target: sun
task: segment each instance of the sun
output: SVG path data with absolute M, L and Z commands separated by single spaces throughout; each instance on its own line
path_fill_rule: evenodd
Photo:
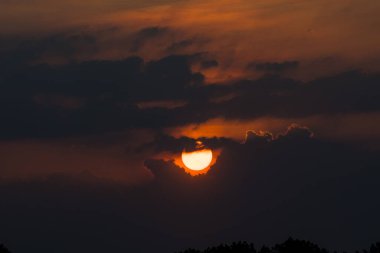
M 212 150 L 208 149 L 201 149 L 203 150 L 198 150 L 191 152 L 187 152 L 183 151 L 182 154 L 182 161 L 185 166 L 189 169 L 193 171 L 201 171 L 209 167 L 213 159 L 213 155 Z

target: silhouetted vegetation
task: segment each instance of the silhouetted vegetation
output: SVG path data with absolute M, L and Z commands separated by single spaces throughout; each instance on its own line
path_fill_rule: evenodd
M 182 251 L 176 253 L 331 253 L 327 249 L 321 248 L 317 245 L 313 243 L 308 241 L 289 238 L 288 240 L 281 244 L 276 244 L 274 247 L 270 248 L 266 246 L 262 246 L 259 250 L 255 248 L 254 244 L 245 242 L 235 242 L 229 245 L 225 244 L 220 245 L 215 247 L 210 247 L 204 250 L 189 249 Z M 361 251 L 357 251 L 354 253 L 380 253 L 380 242 L 371 245 L 369 249 L 365 249 Z M 12 253 L 2 244 L 0 244 L 0 253 Z M 333 253 L 338 253 L 334 251 Z
M 229 245 L 223 244 L 215 247 L 211 247 L 204 250 L 189 249 L 177 253 L 329 253 L 329 251 L 323 248 L 321 248 L 317 245 L 308 241 L 302 240 L 297 240 L 290 238 L 282 244 L 277 244 L 271 248 L 264 246 L 257 250 L 254 245 L 246 242 L 236 242 Z M 380 243 L 376 243 L 371 246 L 369 250 L 356 251 L 355 253 L 380 253 Z
M 0 244 L 0 253 L 12 253 L 2 244 Z

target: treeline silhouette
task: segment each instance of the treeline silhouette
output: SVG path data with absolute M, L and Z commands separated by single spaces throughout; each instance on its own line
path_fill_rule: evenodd
M 225 244 L 220 245 L 215 247 L 210 247 L 204 250 L 189 249 L 182 251 L 176 253 L 331 253 L 327 249 L 321 248 L 317 245 L 308 241 L 289 238 L 288 240 L 281 244 L 277 244 L 271 248 L 264 246 L 259 249 L 255 248 L 254 244 L 245 242 L 235 242 L 229 245 Z M 369 249 L 365 249 L 361 251 L 357 251 L 354 253 L 380 253 L 380 242 L 372 244 Z M 2 244 L 0 244 L 0 253 L 12 253 Z M 336 253 L 335 251 L 332 253 Z
M 215 247 L 211 247 L 204 250 L 188 249 L 184 251 L 176 252 L 179 253 L 331 253 L 327 249 L 321 248 L 317 245 L 308 241 L 289 238 L 288 240 L 281 244 L 277 244 L 271 248 L 264 246 L 259 249 L 255 248 L 254 244 L 245 242 L 235 242 L 229 245 L 223 244 Z M 357 251 L 354 253 L 380 253 L 380 242 L 373 244 L 367 249 L 361 251 Z
M 12 253 L 2 244 L 0 244 L 0 253 Z

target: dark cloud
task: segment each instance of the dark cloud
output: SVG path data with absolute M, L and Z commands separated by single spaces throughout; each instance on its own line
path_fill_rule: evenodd
M 245 144 L 230 142 L 223 142 L 223 151 L 217 162 L 207 175 L 194 178 L 190 177 L 179 180 L 173 180 L 175 170 L 170 162 L 157 161 L 146 163 L 160 179 L 161 184 L 169 188 L 188 189 L 196 195 L 199 189 L 203 189 L 202 196 L 209 201 L 207 205 L 201 202 L 202 197 L 193 197 L 202 204 L 193 204 L 197 207 L 208 206 L 204 212 L 213 214 L 213 218 L 205 214 L 208 219 L 216 219 L 232 229 L 228 238 L 246 238 L 253 237 L 257 240 L 268 238 L 281 238 L 291 231 L 292 235 L 312 238 L 324 244 L 334 248 L 347 244 L 347 240 L 362 242 L 370 238 L 375 239 L 375 227 L 373 223 L 380 206 L 371 200 L 375 195 L 376 180 L 370 177 L 378 177 L 376 153 L 369 152 L 337 143 L 326 142 L 312 137 L 311 131 L 305 127 L 292 125 L 285 133 L 274 139 L 271 133 L 250 134 Z M 341 216 L 348 217 L 360 216 L 361 222 L 341 225 L 348 220 Z M 371 227 L 371 231 L 362 236 L 359 230 L 364 228 L 364 223 Z M 364 213 L 370 213 L 371 217 L 361 216 Z M 335 238 L 333 244 L 329 239 L 331 235 Z M 363 211 L 366 202 L 370 207 Z M 361 247 L 357 243 L 355 247 Z
M 266 143 L 272 141 L 274 138 L 273 134 L 269 132 L 264 132 L 248 131 L 246 135 L 245 143 L 247 144 L 252 143 L 254 144 L 259 143 Z
M 218 67 L 219 63 L 215 60 L 204 60 L 206 61 L 202 61 L 201 64 L 202 69 L 206 69 Z
M 293 125 L 289 126 L 285 134 L 284 135 L 280 135 L 280 138 L 284 138 L 301 139 L 307 139 L 313 137 L 314 133 L 309 129 L 307 127 L 303 127 L 296 124 L 291 124 Z
M 295 69 L 299 67 L 300 63 L 297 61 L 286 61 L 282 62 L 275 62 L 259 63 L 255 62 L 248 64 L 247 68 L 251 70 L 255 70 L 261 72 L 277 73 Z
M 273 76 L 265 77 L 255 81 L 245 81 L 235 84 L 235 93 L 239 94 L 232 99 L 217 105 L 215 109 L 215 113 L 228 118 L 242 119 L 262 117 L 264 116 L 285 118 L 290 117 L 302 117 L 323 114 L 332 115 L 342 113 L 373 112 L 379 110 L 380 105 L 377 101 L 380 96 L 380 90 L 378 85 L 379 76 L 375 74 L 368 74 L 355 71 L 351 71 L 327 78 L 323 78 L 309 82 L 304 82 Z
M 353 71 L 305 82 L 283 77 L 277 73 L 273 75 L 266 75 L 256 80 L 238 80 L 227 85 L 205 84 L 205 78 L 202 73 L 194 72 L 193 66 L 199 66 L 201 70 L 217 67 L 219 63 L 210 57 L 207 52 L 185 55 L 173 55 L 149 62 L 139 57 L 132 57 L 121 60 L 110 60 L 77 62 L 75 56 L 84 50 L 97 51 L 98 36 L 113 35 L 119 28 L 109 27 L 94 32 L 84 31 L 64 33 L 28 40 L 18 40 L 10 38 L 1 38 L 0 43 L 6 48 L 1 51 L 0 70 L 0 110 L 4 122 L 0 127 L 0 138 L 5 139 L 36 137 L 59 137 L 75 135 L 94 134 L 119 131 L 133 127 L 151 128 L 159 131 L 163 128 L 204 122 L 212 118 L 221 118 L 237 120 L 255 119 L 263 117 L 282 118 L 307 117 L 317 115 L 333 115 L 378 112 L 380 108 L 380 100 L 379 75 Z M 131 36 L 142 43 L 171 32 L 168 27 L 145 27 Z M 170 108 L 141 108 L 135 105 L 144 102 L 151 103 L 163 101 L 169 103 L 173 101 L 182 101 L 181 106 Z M 280 63 L 266 63 L 268 71 L 279 72 L 299 63 L 288 61 Z M 35 64 L 45 57 L 63 57 L 68 61 L 62 65 Z M 231 97 L 226 100 L 217 100 L 224 97 Z
M 176 42 L 175 42 L 171 45 L 165 50 L 171 53 L 176 52 L 180 50 L 184 49 L 194 44 L 194 40 L 190 39 L 186 39 L 188 40 L 184 40 Z
M 131 48 L 131 52 L 136 52 L 143 48 L 144 46 L 147 42 L 160 37 L 169 33 L 169 29 L 165 27 L 153 26 L 155 27 L 147 27 L 140 30 L 133 35 L 133 39 Z
M 26 38 L 20 37 L 0 38 L 0 43 L 2 46 L 3 50 L 0 50 L 0 57 L 1 55 L 0 65 L 2 69 L 16 65 L 25 64 L 32 62 L 45 61 L 59 62 L 61 61 L 65 63 L 70 62 L 75 62 L 82 55 L 94 54 L 98 52 L 99 38 L 101 36 L 112 34 L 116 28 L 110 28 L 94 31 L 84 31 L 58 32 L 54 34 Z
M 197 141 L 201 142 L 203 147 L 206 148 L 217 149 L 221 148 L 226 145 L 233 142 L 233 141 L 227 138 L 220 138 L 216 137 L 212 138 L 208 138 L 202 137 L 196 140 L 188 137 L 184 137 L 176 138 L 172 136 L 160 133 L 156 135 L 153 141 L 145 144 L 138 148 L 136 151 L 140 152 L 143 150 L 153 148 L 157 152 L 166 152 L 178 153 L 182 152 L 185 148 L 187 151 L 193 151 L 197 149 Z
M 200 123 L 212 118 L 223 117 L 227 119 L 254 119 L 262 117 L 294 118 L 318 115 L 332 115 L 350 113 L 377 112 L 380 108 L 380 90 L 378 83 L 380 79 L 378 75 L 353 71 L 308 82 L 303 82 L 279 76 L 266 76 L 256 80 L 237 81 L 228 85 L 205 85 L 203 74 L 192 71 L 192 64 L 207 62 L 207 68 L 218 63 L 213 60 L 208 60 L 206 54 L 174 55 L 154 61 L 146 62 L 138 56 L 116 61 L 91 61 L 57 66 L 16 64 L 11 68 L 0 69 L 1 110 L 4 123 L 0 126 L 2 138 L 46 137 L 101 133 L 120 130 L 132 127 L 140 127 L 157 129 L 194 123 Z M 184 101 L 183 105 L 173 108 L 140 108 L 135 105 L 141 102 L 153 102 L 155 101 Z M 231 95 L 231 99 L 217 102 L 213 99 Z
M 257 134 L 244 144 L 231 141 L 222 141 L 223 152 L 216 163 L 207 175 L 192 177 L 169 161 L 147 159 L 145 164 L 155 175 L 155 180 L 140 187 L 126 188 L 121 185 L 100 184 L 92 181 L 86 183 L 58 175 L 42 181 L 0 183 L 0 193 L 2 201 L 0 220 L 3 228 L 0 235 L 4 243 L 15 251 L 31 250 L 41 252 L 81 252 L 90 249 L 94 252 L 101 252 L 105 250 L 143 252 L 173 252 L 182 248 L 195 247 L 203 248 L 211 244 L 235 240 L 250 240 L 259 243 L 270 243 L 292 236 L 308 238 L 328 248 L 350 250 L 364 247 L 376 239 L 379 224 L 377 217 L 380 207 L 376 201 L 379 173 L 377 169 L 379 165 L 378 154 L 351 146 L 323 141 L 309 135 L 310 129 L 293 125 L 280 137 L 274 138 L 268 133 Z M 173 142 L 172 147 L 163 145 L 158 150 L 180 150 L 175 145 L 183 145 L 184 139 L 158 140 L 164 143 Z M 248 141 L 258 139 L 260 135 L 266 141 Z M 94 244 L 94 239 L 102 242 Z M 210 143 L 217 140 L 210 139 Z
M 119 61 L 94 61 L 53 67 L 46 65 L 38 65 L 25 68 L 21 66 L 10 71 L 1 72 L 0 86 L 2 97 L 0 109 L 4 117 L 4 123 L 1 128 L 4 137 L 8 138 L 32 136 L 60 136 L 68 134 L 98 133 L 126 128 L 133 126 L 158 125 L 153 121 L 160 116 L 160 112 L 148 112 L 144 114 L 134 105 L 140 101 L 186 98 L 203 83 L 203 76 L 198 73 L 192 73 L 188 56 L 170 56 L 157 61 L 145 63 L 141 58 L 134 57 Z M 77 101 L 75 110 L 66 106 L 71 102 Z M 52 104 L 52 99 L 60 99 Z

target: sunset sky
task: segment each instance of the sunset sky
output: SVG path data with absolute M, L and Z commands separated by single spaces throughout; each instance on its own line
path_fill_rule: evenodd
M 313 241 L 328 249 L 352 251 L 366 247 L 379 238 L 380 126 L 380 1 L 368 0 L 106 0 L 0 0 L 0 241 L 15 252 L 67 253 L 98 252 L 173 252 L 192 247 L 204 248 L 217 243 L 247 240 L 261 245 L 284 240 L 290 236 Z M 207 160 L 208 168 L 195 172 L 182 155 L 206 149 L 203 158 L 187 155 L 195 167 Z

